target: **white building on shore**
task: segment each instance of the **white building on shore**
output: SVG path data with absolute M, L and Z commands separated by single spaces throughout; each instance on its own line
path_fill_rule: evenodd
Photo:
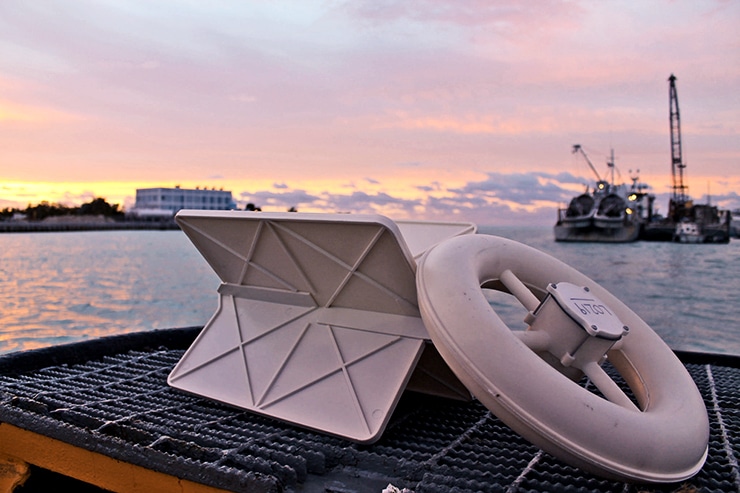
M 186 189 L 177 186 L 173 188 L 153 188 L 137 189 L 135 205 L 129 214 L 142 218 L 172 218 L 180 209 L 221 210 L 237 209 L 231 191 L 204 188 Z

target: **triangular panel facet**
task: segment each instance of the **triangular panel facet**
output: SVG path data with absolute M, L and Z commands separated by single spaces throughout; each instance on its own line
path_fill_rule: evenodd
M 381 352 L 373 353 L 365 358 L 359 359 L 347 368 L 348 373 L 364 416 L 368 423 L 378 423 L 387 418 L 384 414 L 387 402 L 397 398 L 397 394 L 392 389 L 398 386 L 405 387 L 411 372 L 416 364 L 417 359 L 410 359 L 405 356 L 413 351 L 420 355 L 423 348 L 419 341 L 399 338 L 396 342 L 383 348 Z
M 169 384 L 184 390 L 190 390 L 202 395 L 202 392 L 195 391 L 195 389 L 207 389 L 208 397 L 228 404 L 244 408 L 248 408 L 254 406 L 254 401 L 250 387 L 249 376 L 244 365 L 244 358 L 239 350 L 236 348 L 211 360 L 194 371 L 183 374 L 179 377 L 170 377 Z
M 238 322 L 242 341 L 246 343 L 302 317 L 304 315 L 314 309 L 313 307 L 297 306 L 286 306 L 285 304 L 233 297 L 233 302 L 236 307 L 236 317 Z
M 280 223 L 276 230 L 286 243 L 294 246 L 300 243 L 307 244 L 348 265 L 353 265 L 373 244 L 376 237 L 385 230 L 381 225 L 370 223 L 345 224 L 342 228 L 336 228 L 330 229 L 317 227 L 316 223 L 301 221 Z
M 335 372 L 330 375 L 316 382 L 308 392 L 292 394 L 283 399 L 272 403 L 264 409 L 265 412 L 290 422 L 301 423 L 310 428 L 325 432 L 329 430 L 333 434 L 348 437 L 360 442 L 372 441 L 377 438 L 379 429 L 371 429 L 356 401 L 356 396 L 345 383 L 347 378 L 340 372 Z
M 238 347 L 241 341 L 234 304 L 230 296 L 220 299 L 220 307 L 209 323 L 190 347 L 178 366 L 172 373 L 171 378 L 177 379 L 180 375 L 190 372 L 216 358 Z
M 243 228 L 233 228 L 233 222 L 227 218 L 217 218 L 213 223 L 202 217 L 186 219 L 178 219 L 178 223 L 209 264 L 224 282 L 239 283 L 246 267 L 245 263 L 259 227 L 258 223 L 250 224 Z
M 243 284 L 247 285 L 260 286 L 303 291 L 310 291 L 310 287 L 306 281 L 305 275 L 301 271 L 301 267 L 296 263 L 296 258 L 287 251 L 283 243 L 269 223 L 265 223 L 257 240 L 249 260 L 249 264 Z

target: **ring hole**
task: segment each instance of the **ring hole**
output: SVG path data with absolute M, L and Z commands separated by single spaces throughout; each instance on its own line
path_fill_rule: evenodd
M 635 405 L 639 409 L 644 411 L 646 402 L 642 402 L 637 397 L 628 383 L 617 368 L 607 360 L 602 365 L 603 369 L 609 376 L 619 387 L 622 391 Z M 588 391 L 604 399 L 603 395 L 588 378 L 584 376 L 579 383 L 583 387 Z
M 528 327 L 524 320 L 528 312 L 514 296 L 506 292 L 496 289 L 482 288 L 483 293 L 490 306 L 508 327 L 513 330 L 524 330 Z

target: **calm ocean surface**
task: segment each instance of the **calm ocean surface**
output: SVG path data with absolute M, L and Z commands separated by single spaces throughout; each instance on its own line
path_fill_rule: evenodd
M 0 234 L 0 354 L 128 332 L 205 324 L 217 308 L 219 280 L 184 234 L 179 231 L 108 231 L 102 232 L 26 233 Z M 740 240 L 732 240 L 729 245 L 691 245 L 641 242 L 621 245 L 555 243 L 551 227 L 525 227 L 517 228 L 481 227 L 480 232 L 514 239 L 544 251 L 576 268 L 612 292 L 648 323 L 672 348 L 740 355 Z M 501 306 L 502 312 L 516 309 Z

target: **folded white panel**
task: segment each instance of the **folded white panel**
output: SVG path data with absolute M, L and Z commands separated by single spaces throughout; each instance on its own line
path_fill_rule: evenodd
M 360 442 L 373 442 L 380 437 L 429 339 L 418 311 L 415 280 L 415 261 L 397 225 L 383 216 L 334 214 L 264 213 L 241 211 L 180 211 L 175 219 L 221 280 L 218 309 L 167 379 L 176 388 L 299 425 Z M 442 223 L 436 231 L 432 223 L 424 227 L 417 225 L 408 230 L 417 254 L 446 237 L 474 231 L 469 224 Z

